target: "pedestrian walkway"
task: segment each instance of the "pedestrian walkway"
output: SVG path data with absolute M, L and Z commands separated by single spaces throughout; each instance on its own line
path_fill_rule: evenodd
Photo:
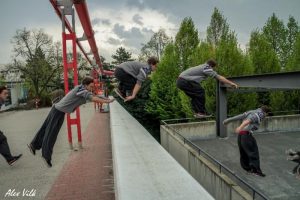
M 0 199 L 45 199 L 46 196 L 53 199 L 53 195 L 48 191 L 55 191 L 55 184 L 59 184 L 60 175 L 76 175 L 80 177 L 82 181 L 84 180 L 86 185 L 91 185 L 100 183 L 98 179 L 102 179 L 102 174 L 93 174 L 95 170 L 105 171 L 106 173 L 110 172 L 109 151 L 109 135 L 103 135 L 103 130 L 108 130 L 109 122 L 108 114 L 95 113 L 93 104 L 89 103 L 80 107 L 83 143 L 84 149 L 81 151 L 70 151 L 67 139 L 67 133 L 66 124 L 63 125 L 54 148 L 53 158 L 52 162 L 54 167 L 48 169 L 41 158 L 41 151 L 37 151 L 37 155 L 33 156 L 27 148 L 26 144 L 30 142 L 33 137 L 42 124 L 48 113 L 51 108 L 45 108 L 36 110 L 22 111 L 16 111 L 0 113 L 0 128 L 6 135 L 13 154 L 23 153 L 23 157 L 12 168 L 8 165 L 2 156 L 0 156 Z M 107 192 L 111 198 L 111 180 L 110 174 L 99 185 L 93 187 L 108 187 L 100 191 Z M 72 184 L 78 184 L 79 180 L 76 181 L 70 178 L 72 182 L 68 182 L 65 187 L 61 186 L 65 193 L 73 188 Z M 76 148 L 77 135 L 73 133 L 73 143 Z M 97 148 L 96 146 L 102 144 L 99 140 L 107 139 L 102 147 Z M 23 194 L 24 189 L 28 195 L 31 191 L 31 197 L 25 198 Z M 104 156 L 101 154 L 102 148 L 106 148 Z M 65 173 L 68 169 L 70 167 L 70 173 Z M 8 193 L 15 195 L 9 197 Z M 81 193 L 85 193 L 84 188 Z M 85 180 L 91 181 L 90 184 Z M 83 178 L 84 171 L 86 174 Z M 76 172 L 76 169 L 81 171 Z M 92 177 L 90 180 L 87 177 Z
M 95 113 L 88 125 L 83 134 L 83 150 L 71 154 L 46 197 L 47 200 L 91 200 L 114 200 L 114 190 L 112 164 L 109 121 L 109 113 Z

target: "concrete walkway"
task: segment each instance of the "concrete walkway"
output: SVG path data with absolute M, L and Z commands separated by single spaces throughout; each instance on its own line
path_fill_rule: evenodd
M 113 153 L 114 171 L 116 194 L 116 198 L 119 200 L 177 200 L 200 200 L 213 199 L 207 191 L 186 172 L 138 122 L 118 103 L 116 102 L 110 105 L 112 143 Z
M 27 148 L 26 144 L 30 142 L 35 134 L 42 124 L 50 109 L 48 108 L 43 109 L 26 111 L 16 111 L 1 113 L 0 116 L 0 128 L 7 137 L 12 153 L 15 155 L 19 153 L 23 153 L 23 157 L 12 168 L 8 165 L 2 156 L 0 156 L 0 199 L 44 199 L 51 187 L 54 181 L 62 169 L 65 162 L 68 158 L 71 152 L 68 145 L 66 124 L 64 124 L 58 136 L 58 138 L 54 148 L 53 159 L 52 161 L 53 167 L 48 169 L 41 158 L 41 151 L 38 151 L 36 156 L 31 155 Z M 81 119 L 85 119 L 81 121 L 83 133 L 95 112 L 92 104 L 87 104 L 81 107 Z M 19 196 L 11 197 L 5 196 L 9 190 L 15 190 L 16 193 L 20 191 Z M 24 189 L 28 191 L 34 191 L 30 194 L 36 193 L 34 197 L 23 197 L 23 191 Z M 73 143 L 76 144 L 77 136 L 73 134 Z M 83 140 L 83 145 L 85 144 Z

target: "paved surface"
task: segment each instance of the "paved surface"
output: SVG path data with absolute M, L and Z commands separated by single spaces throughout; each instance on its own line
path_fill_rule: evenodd
M 192 177 L 163 148 L 145 129 L 142 125 L 137 122 L 119 103 L 116 102 L 111 105 L 111 128 L 115 182 L 116 194 L 117 199 L 122 200 L 174 200 L 213 199 L 209 193 Z
M 237 143 L 237 137 L 231 137 L 227 139 L 222 139 L 200 140 L 194 141 L 197 145 L 227 166 L 245 180 L 271 199 L 278 200 L 286 199 L 291 200 L 300 200 L 300 179 L 296 178 L 295 175 L 291 174 L 291 171 L 297 164 L 286 160 L 285 150 L 291 148 L 300 150 L 300 133 L 293 133 L 275 133 L 259 134 L 255 135 L 260 153 L 260 158 L 262 171 L 268 175 L 264 178 L 258 177 L 252 175 L 248 175 L 241 169 L 239 161 L 239 153 Z
M 77 200 L 114 200 L 114 187 L 112 169 L 112 158 L 110 138 L 109 114 L 99 113 L 95 113 L 83 135 L 84 149 L 78 152 L 73 152 L 70 156 L 53 185 L 46 198 L 48 200 Z
M 52 161 L 53 167 L 49 169 L 45 165 L 41 158 L 41 153 L 39 150 L 36 156 L 31 155 L 25 145 L 30 142 L 35 134 L 42 124 L 50 109 L 44 109 L 25 111 L 17 111 L 2 113 L 0 115 L 0 125 L 1 129 L 7 137 L 11 150 L 13 154 L 23 153 L 23 157 L 12 167 L 8 166 L 2 155 L 0 159 L 0 199 L 44 199 L 58 175 L 62 169 L 71 152 L 67 140 L 67 133 L 66 124 L 64 124 L 58 136 L 58 138 L 54 148 L 53 159 Z M 81 107 L 81 119 L 85 119 L 81 121 L 83 136 L 85 138 L 84 131 L 94 115 L 94 109 L 92 104 L 87 104 Z M 23 189 L 35 192 L 35 197 L 23 197 Z M 11 197 L 5 196 L 9 190 L 15 190 L 15 192 L 20 192 L 19 196 Z M 73 134 L 73 143 L 76 144 L 77 136 Z M 75 158 L 72 153 L 71 158 Z M 85 146 L 85 141 L 83 141 L 83 145 Z

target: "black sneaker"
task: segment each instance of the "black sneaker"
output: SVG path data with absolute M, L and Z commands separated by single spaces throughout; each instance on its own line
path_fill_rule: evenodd
M 7 163 L 11 166 L 15 165 L 13 164 L 22 157 L 22 154 L 17 155 L 19 156 L 14 156 L 12 160 Z
M 45 159 L 47 158 L 42 157 L 44 161 L 48 168 L 51 168 L 52 166 L 51 160 Z
M 33 144 L 27 144 L 27 146 L 32 154 L 35 155 L 35 150 L 32 145 Z
M 265 174 L 261 171 L 257 170 L 253 170 L 250 172 L 254 175 L 264 177 L 267 175 Z

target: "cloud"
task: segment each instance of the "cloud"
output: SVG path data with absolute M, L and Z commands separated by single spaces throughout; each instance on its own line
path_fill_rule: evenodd
M 136 24 L 143 26 L 143 22 L 140 20 L 144 19 L 138 14 L 135 14 L 132 19 Z
M 116 39 L 111 37 L 109 38 L 108 38 L 107 42 L 112 45 L 121 45 L 122 44 L 122 40 Z
M 143 37 L 143 34 L 142 34 L 140 29 L 136 27 L 132 27 L 131 29 L 127 30 L 125 30 L 125 26 L 121 25 L 118 23 L 114 25 L 113 32 L 120 38 L 138 38 Z
M 110 25 L 111 23 L 109 19 L 104 19 L 96 18 L 91 21 L 91 22 L 93 26 L 104 24 L 102 25 Z

